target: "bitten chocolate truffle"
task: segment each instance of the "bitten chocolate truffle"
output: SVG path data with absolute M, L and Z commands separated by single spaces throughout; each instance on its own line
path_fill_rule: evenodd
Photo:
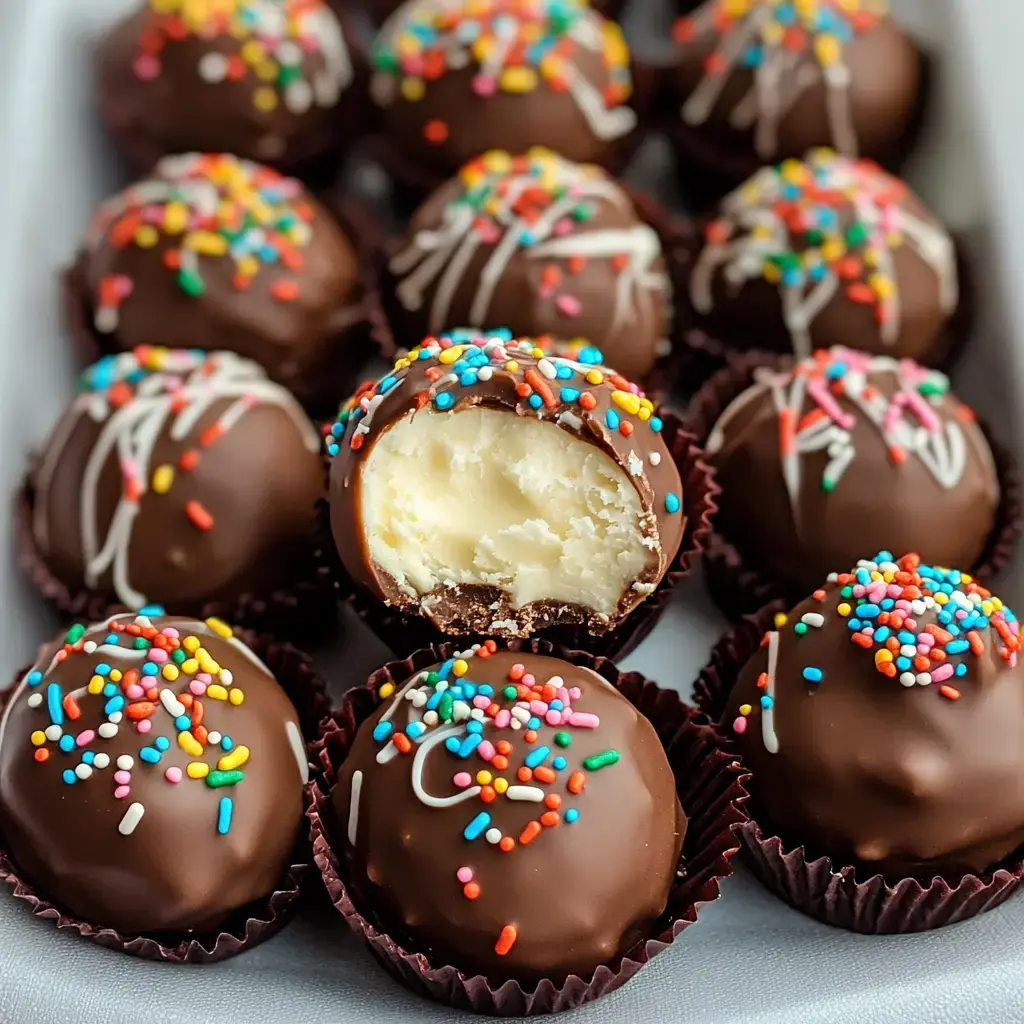
M 543 353 L 529 340 L 513 341 L 507 333 L 485 336 L 461 332 L 424 341 L 379 381 L 366 387 L 341 414 L 329 434 L 331 525 L 342 563 L 354 582 L 391 605 L 426 616 L 441 632 L 521 636 L 547 626 L 584 624 L 594 635 L 612 630 L 657 587 L 679 549 L 685 525 L 680 474 L 661 435 L 663 423 L 650 401 L 617 373 Z
M 352 95 L 356 76 L 352 56 L 338 17 L 324 0 L 281 0 L 275 3 L 247 0 L 197 4 L 189 0 L 147 0 L 112 30 L 99 50 L 100 106 L 115 138 L 144 172 L 162 156 L 194 151 L 227 152 L 294 172 L 347 142 L 355 123 L 353 113 L 363 104 Z
M 338 385 L 336 368 L 353 356 L 346 348 L 345 331 L 362 317 L 362 293 L 355 250 L 336 223 L 299 182 L 233 156 L 192 154 L 162 160 L 151 176 L 109 199 L 95 212 L 74 274 L 92 328 L 107 347 L 126 349 L 146 345 L 235 351 L 264 365 L 271 377 L 309 403 Z M 337 389 L 328 396 L 337 403 L 344 395 Z
M 767 163 L 801 155 L 814 147 L 829 146 L 847 157 L 868 157 L 884 163 L 903 150 L 919 105 L 923 86 L 922 61 L 914 45 L 888 14 L 888 0 L 854 0 L 847 2 L 780 3 L 776 0 L 710 0 L 675 23 L 673 34 L 679 46 L 674 84 L 683 134 L 677 136 L 681 148 L 703 157 L 708 166 L 718 163 L 724 172 L 746 160 Z
M 500 148 L 521 154 L 533 146 L 545 146 L 574 161 L 606 163 L 637 124 L 637 116 L 627 103 L 633 93 L 629 53 L 619 26 L 590 8 L 585 0 L 410 0 L 386 22 L 374 47 L 371 93 L 382 110 L 387 141 L 405 164 L 444 180 L 482 152 Z
M 492 641 L 414 676 L 397 689 L 391 682 L 381 687 L 382 707 L 361 727 L 332 792 L 333 807 L 353 865 L 352 887 L 370 913 L 410 950 L 426 953 L 434 966 L 454 965 L 465 973 L 526 982 L 586 974 L 645 939 L 663 910 L 676 875 L 686 824 L 667 757 L 652 725 L 612 686 L 593 671 L 556 658 L 497 649 Z
M 924 557 L 941 565 L 975 566 L 994 527 L 1000 491 L 992 454 L 972 412 L 950 393 L 947 377 L 911 363 L 837 348 L 821 351 L 787 371 L 756 370 L 755 383 L 726 409 L 705 446 L 722 489 L 716 529 L 743 553 L 747 563 L 766 569 L 778 579 L 804 592 L 813 589 L 834 565 L 854 564 L 859 552 L 887 547 L 901 551 L 912 541 Z
M 815 151 L 804 161 L 788 161 L 777 167 L 766 167 L 724 201 L 706 228 L 704 244 L 690 274 L 690 299 L 699 326 L 733 347 L 793 351 L 801 359 L 814 349 L 836 345 L 929 362 L 959 301 L 955 246 L 941 223 L 905 185 L 870 162 L 849 160 L 828 151 Z
M 539 148 L 519 157 L 499 150 L 487 153 L 463 167 L 457 176 L 435 192 L 414 215 L 401 247 L 390 262 L 404 336 L 421 337 L 460 327 L 487 329 L 501 323 L 517 335 L 580 339 L 602 351 L 608 364 L 632 380 L 645 377 L 659 356 L 667 352 L 672 295 L 658 234 L 640 219 L 628 194 L 599 167 L 572 163 Z
M 102 359 L 81 377 L 79 394 L 56 425 L 31 476 L 34 541 L 50 571 L 74 593 L 84 589 L 136 610 L 153 602 L 180 607 L 198 607 L 209 601 L 234 599 L 245 593 L 265 596 L 288 580 L 294 558 L 312 544 L 315 527 L 315 503 L 322 494 L 321 442 L 312 424 L 287 391 L 269 381 L 259 366 L 232 354 L 143 348 Z
M 765 635 L 761 651 L 745 666 L 730 697 L 724 719 L 753 778 L 754 814 L 763 828 L 776 829 L 787 848 L 804 843 L 810 856 L 829 855 L 841 864 L 859 863 L 893 881 L 910 876 L 928 883 L 937 874 L 955 884 L 965 872 L 981 873 L 1002 861 L 1024 843 L 1024 688 L 1021 684 L 1019 623 L 1008 607 L 962 572 L 930 566 L 911 554 L 896 561 L 888 551 L 844 574 L 831 574 L 823 587 L 794 608 L 785 624 Z
M 222 622 L 126 615 L 89 627 L 76 625 L 41 658 L 15 689 L 0 719 L 0 829 L 18 870 L 34 883 L 41 897 L 92 925 L 110 927 L 125 934 L 214 930 L 234 911 L 273 892 L 289 864 L 302 815 L 302 790 L 309 771 L 295 709 L 267 668 Z

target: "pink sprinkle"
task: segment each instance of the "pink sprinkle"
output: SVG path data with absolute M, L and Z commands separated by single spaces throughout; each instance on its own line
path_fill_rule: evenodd
M 179 632 L 175 627 L 167 626 L 162 630 L 162 634 L 170 638 L 177 638 L 180 636 Z
M 533 700 L 529 702 L 528 708 L 532 715 L 543 716 L 548 712 L 548 707 L 547 703 L 537 700 Z
M 472 81 L 472 88 L 475 93 L 480 96 L 488 96 L 493 95 L 496 90 L 496 82 L 492 77 L 481 75 L 476 75 Z
M 456 874 L 459 882 L 464 884 L 467 883 L 473 879 L 473 872 L 471 868 L 467 866 L 463 866 L 458 869 Z
M 570 696 L 569 691 L 564 687 L 559 687 L 557 691 L 557 698 L 566 706 L 570 704 L 572 699 Z
M 150 81 L 158 77 L 161 73 L 161 63 L 154 54 L 143 53 L 138 55 L 133 64 L 133 69 L 136 76 L 145 81 Z
M 581 696 L 581 689 L 578 687 L 573 687 L 569 692 L 572 700 L 575 701 L 579 700 Z
M 554 230 L 554 234 L 559 237 L 563 237 L 572 233 L 573 227 L 572 223 L 567 219 L 562 219 L 556 223 Z
M 899 597 L 901 593 L 901 587 L 894 583 L 888 585 L 886 589 L 886 596 L 895 599 Z
M 935 645 L 935 639 L 933 635 L 929 633 L 922 633 L 918 638 L 918 642 L 919 646 L 923 644 L 925 648 L 929 649 Z
M 481 240 L 488 244 L 496 244 L 500 238 L 500 234 L 494 224 L 490 222 L 485 222 L 477 225 L 477 233 Z M 502 360 L 506 356 L 502 354 Z
M 145 690 L 137 684 L 134 684 L 125 691 L 127 697 L 132 700 L 138 700 L 145 696 Z
M 496 754 L 495 748 L 490 741 L 484 740 L 476 747 L 476 753 L 482 760 L 490 762 Z
M 496 728 L 502 729 L 507 727 L 511 719 L 511 715 L 509 709 L 502 709 L 497 712 L 494 720 Z
M 165 772 L 165 777 L 168 782 L 172 784 L 177 784 L 181 782 L 183 776 L 180 767 L 169 767 Z
M 579 315 L 582 307 L 580 301 L 574 296 L 563 294 L 558 297 L 555 301 L 555 305 L 559 312 L 568 317 L 575 317 Z
M 962 620 L 967 617 L 967 613 L 964 609 L 959 609 L 954 613 L 954 617 L 958 619 L 958 620 Z
M 463 789 L 468 788 L 472 782 L 472 778 L 468 772 L 458 772 L 453 777 L 453 782 L 458 788 Z
M 115 799 L 125 799 L 130 793 L 130 786 L 124 785 L 116 788 L 113 794 Z
M 77 746 L 82 747 L 88 745 L 95 737 L 95 732 L 92 730 L 86 730 L 79 734 L 76 740 Z
M 474 707 L 479 709 L 486 710 L 490 705 L 490 700 L 487 696 L 478 695 L 474 697 L 472 702 Z
M 600 720 L 597 715 L 589 713 L 577 712 L 573 712 L 569 719 L 569 724 L 575 727 L 595 729 L 600 726 Z
M 569 720 L 574 712 L 573 712 L 571 707 L 566 707 L 560 712 L 561 722 L 563 724 L 568 724 Z
M 136 725 L 137 731 L 142 734 L 148 733 L 152 727 L 152 722 L 148 719 L 140 720 Z
M 206 691 L 206 685 L 194 678 L 189 685 L 190 692 L 196 696 L 202 696 Z
M 201 682 L 207 686 L 211 684 L 212 678 L 209 673 L 201 672 L 196 674 L 195 679 Z
M 423 64 L 422 59 L 415 56 L 409 53 L 402 61 L 402 66 L 408 76 L 413 77 L 419 77 L 423 69 Z
M 546 713 L 545 718 L 546 723 L 551 726 L 555 726 L 561 724 L 562 718 L 562 712 L 555 710 L 551 710 Z
M 742 734 L 746 731 L 747 725 L 747 720 L 742 716 L 738 716 L 733 723 L 733 729 L 736 734 Z
M 866 592 L 866 587 L 862 584 L 855 584 L 852 591 L 853 597 L 858 598 L 863 597 Z
M 934 683 L 942 682 L 954 675 L 954 667 L 951 663 L 947 662 L 931 670 L 931 678 Z
M 160 648 L 154 647 L 149 650 L 148 655 L 149 660 L 158 664 L 167 662 L 169 657 L 166 651 L 165 651 Z
M 872 637 L 874 634 L 875 630 L 873 626 L 865 626 L 861 631 L 865 636 Z
M 528 687 L 532 687 L 536 681 L 534 675 L 527 673 L 522 676 L 521 682 Z
M 127 771 L 119 770 L 114 773 L 113 780 L 120 785 L 126 785 L 130 784 L 131 778 L 131 773 Z

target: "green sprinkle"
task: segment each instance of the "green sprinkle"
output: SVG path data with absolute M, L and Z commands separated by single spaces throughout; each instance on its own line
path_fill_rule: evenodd
M 439 674 L 435 671 L 431 671 L 427 673 L 426 680 L 427 684 L 432 687 L 436 687 L 437 683 L 441 681 Z
M 827 477 L 822 479 L 821 484 L 821 490 L 827 493 L 831 493 L 835 490 L 838 481 Z
M 797 622 L 794 627 L 794 632 L 798 635 L 805 635 L 808 631 L 808 626 L 802 622 Z
M 452 712 L 454 701 L 451 695 L 446 690 L 442 695 L 437 708 L 438 718 L 446 723 L 452 721 Z
M 918 390 L 921 395 L 926 397 L 935 395 L 940 396 L 946 394 L 948 390 L 948 382 L 934 381 L 926 381 L 918 386 Z
M 847 585 L 842 588 L 839 594 L 845 599 L 852 597 L 853 591 L 851 586 Z
M 136 650 L 145 650 L 150 646 L 149 641 L 142 637 L 136 637 L 133 642 L 133 648 Z
M 502 693 L 505 698 L 511 700 L 515 699 L 517 696 L 517 689 L 513 686 L 507 686 L 503 689 Z
M 68 631 L 65 639 L 67 643 L 74 644 L 85 634 L 86 630 L 85 626 L 81 624 L 74 624 Z
M 606 766 L 610 766 L 615 764 L 620 760 L 620 755 L 617 750 L 611 749 L 584 759 L 583 766 L 587 771 L 595 771 Z
M 244 772 L 239 770 L 232 771 L 212 771 L 204 778 L 208 787 L 213 789 L 236 785 L 244 779 Z
M 850 225 L 846 231 L 846 238 L 850 246 L 856 247 L 865 243 L 868 238 L 868 230 L 862 222 L 858 221 Z
M 177 279 L 180 288 L 189 296 L 195 298 L 202 297 L 205 293 L 205 285 L 199 274 L 194 271 L 187 269 L 183 269 L 178 272 Z
M 180 648 L 173 651 L 171 655 L 172 661 L 179 665 L 183 663 L 187 658 L 186 652 Z
M 567 732 L 559 732 L 554 735 L 554 741 L 556 745 L 562 748 L 568 748 L 572 742 L 572 738 Z

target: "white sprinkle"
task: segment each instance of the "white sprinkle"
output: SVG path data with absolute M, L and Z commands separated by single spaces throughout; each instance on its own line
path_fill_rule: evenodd
M 505 795 L 508 799 L 516 801 L 543 802 L 545 794 L 543 790 L 537 787 L 529 786 L 510 786 L 507 790 Z
M 564 679 L 560 676 L 556 675 L 551 677 L 548 681 L 549 684 L 557 689 L 564 686 Z
M 84 781 L 91 776 L 93 769 L 87 764 L 81 763 L 75 767 L 75 774 L 77 778 Z
M 511 709 L 511 715 L 513 719 L 525 724 L 530 718 L 530 712 L 522 707 L 516 706 Z
M 447 681 L 443 680 L 437 683 L 435 689 L 436 692 L 442 692 L 448 689 L 449 685 Z
M 915 685 L 916 681 L 915 675 L 910 672 L 905 672 L 900 675 L 899 680 L 903 686 L 908 687 Z
M 439 721 L 437 712 L 433 710 L 425 712 L 422 720 L 424 725 L 431 727 L 435 726 Z
M 483 721 L 484 717 L 484 713 L 483 709 L 479 708 L 473 708 L 470 717 L 475 720 L 479 721 Z
M 912 658 L 917 655 L 917 650 L 915 646 L 910 644 L 906 644 L 901 647 L 899 652 L 902 657 Z
M 118 726 L 109 722 L 105 722 L 100 725 L 97 730 L 100 737 L 104 739 L 111 739 L 117 735 L 118 731 Z
M 492 827 L 485 832 L 485 839 L 488 843 L 493 844 L 499 843 L 502 837 L 502 833 L 499 829 Z
M 92 640 L 88 640 L 83 645 L 83 650 L 86 654 L 90 654 L 94 653 L 97 647 L 97 643 Z
M 660 465 L 662 457 L 659 452 L 654 452 L 649 455 L 649 461 L 652 466 L 656 466 Z
M 821 628 L 824 624 L 825 620 L 823 614 L 816 612 L 809 612 L 802 615 L 801 622 L 813 628 Z
M 477 373 L 478 380 L 484 382 L 489 381 L 493 375 L 493 368 L 488 366 L 479 369 Z
M 557 419 L 558 424 L 576 432 L 580 432 L 583 426 L 583 421 L 577 416 L 567 410 L 560 413 Z
M 145 808 L 141 803 L 135 802 L 130 805 L 124 815 L 118 827 L 119 832 L 125 836 L 130 836 L 135 830 L 142 818 L 145 812 Z
M 35 693 L 30 695 L 27 702 L 30 708 L 37 708 L 43 703 L 43 697 L 41 693 Z
M 228 69 L 228 61 L 226 56 L 218 52 L 207 52 L 200 60 L 198 66 L 199 76 L 205 81 L 212 84 L 220 83 L 226 78 Z
M 291 67 L 300 65 L 302 58 L 302 52 L 298 45 L 290 40 L 283 40 L 275 49 L 275 55 L 277 59 L 282 65 Z
M 50 725 L 44 732 L 47 740 L 51 742 L 56 742 L 62 737 L 63 731 L 61 727 L 57 725 Z
M 408 695 L 412 703 L 413 707 L 418 708 L 425 706 L 428 698 L 426 692 L 420 689 L 410 690 Z
M 390 742 L 380 750 L 376 756 L 376 760 L 378 764 L 385 764 L 397 756 L 398 752 L 393 742 Z
M 221 683 L 226 686 L 230 686 L 233 682 L 233 675 L 230 670 L 222 668 L 219 674 L 219 678 Z
M 457 699 L 453 704 L 452 713 L 453 721 L 456 722 L 467 720 L 471 715 L 471 707 L 465 702 Z
M 104 753 L 100 753 L 95 755 L 93 763 L 93 767 L 98 770 L 103 770 L 109 767 L 110 759 L 108 755 Z
M 513 730 L 517 730 L 521 729 L 522 725 L 520 721 L 516 719 L 512 719 L 509 724 Z
M 555 379 L 557 376 L 557 370 L 548 358 L 541 358 L 537 364 L 538 371 L 544 376 L 549 379 Z
M 357 834 L 359 811 L 359 802 L 363 778 L 362 770 L 356 770 L 353 774 L 351 782 L 350 803 L 348 823 L 348 840 L 351 845 L 355 845 Z
M 177 718 L 186 714 L 186 708 L 175 696 L 169 688 L 165 688 L 160 691 L 160 700 L 166 711 L 170 714 L 172 718 Z
M 108 717 L 109 722 L 115 725 L 119 725 L 123 719 L 123 715 L 122 712 L 115 712 Z
M 99 333 L 106 334 L 113 333 L 116 329 L 118 325 L 118 313 L 116 309 L 112 307 L 100 307 L 96 312 L 94 318 L 94 326 Z
M 830 572 L 826 578 L 826 582 L 833 583 L 837 582 L 838 576 L 837 572 Z
M 122 755 L 117 758 L 116 765 L 119 770 L 130 771 L 134 766 L 134 760 L 132 756 L 128 755 Z
M 221 742 L 222 736 L 219 732 L 215 731 L 211 731 L 208 735 L 208 740 L 210 744 L 215 745 L 219 744 Z
M 922 615 L 927 610 L 927 606 L 923 600 L 914 600 L 911 604 L 911 608 L 914 615 Z
M 314 96 L 312 87 L 306 79 L 300 79 L 289 84 L 286 88 L 284 96 L 286 108 L 292 113 L 301 115 L 309 110 L 313 104 Z
M 923 672 L 916 675 L 916 680 L 917 684 L 924 686 L 931 684 L 932 678 L 930 673 Z

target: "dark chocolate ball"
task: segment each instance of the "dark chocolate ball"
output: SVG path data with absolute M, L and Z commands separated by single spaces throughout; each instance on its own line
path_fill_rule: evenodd
M 829 146 L 848 157 L 862 156 L 885 161 L 901 149 L 917 109 L 923 85 L 921 59 L 914 45 L 892 19 L 878 10 L 888 5 L 866 2 L 793 4 L 767 0 L 710 0 L 676 22 L 673 34 L 679 45 L 674 85 L 681 123 L 713 151 L 766 163 L 802 155 L 812 147 Z
M 527 982 L 587 973 L 644 940 L 665 907 L 676 873 L 686 823 L 667 758 L 652 724 L 597 673 L 559 659 L 522 652 L 492 651 L 485 646 L 380 690 L 384 704 L 361 727 L 332 794 L 339 835 L 354 861 L 352 884 L 365 912 L 376 916 L 410 950 L 426 953 L 436 967 L 451 963 L 466 973 Z
M 811 591 L 835 565 L 852 565 L 863 551 L 883 549 L 905 550 L 912 542 L 924 558 L 941 565 L 975 566 L 993 530 L 1000 490 L 991 451 L 971 411 L 951 394 L 946 377 L 908 362 L 832 348 L 785 371 L 757 370 L 754 383 L 727 408 L 707 441 L 707 454 L 722 488 L 716 529 L 742 552 L 748 565 L 760 567 L 799 592 Z
M 811 856 L 829 854 L 839 866 L 856 862 L 892 881 L 911 876 L 926 882 L 938 874 L 955 883 L 966 872 L 980 873 L 999 863 L 1024 842 L 1024 690 L 1018 658 L 1021 631 L 1012 612 L 965 574 L 924 564 L 914 554 L 898 560 L 885 551 L 848 573 L 832 574 L 823 588 L 794 608 L 785 624 L 767 634 L 759 653 L 742 670 L 723 717 L 753 778 L 750 785 L 759 824 L 783 838 L 785 848 L 805 843 Z
M 352 112 L 363 103 L 354 95 L 356 76 L 350 45 L 337 15 L 324 0 L 281 0 L 275 3 L 246 0 L 225 4 L 196 4 L 186 0 L 148 0 L 118 24 L 104 40 L 99 53 L 100 104 L 115 139 L 144 171 L 161 156 L 193 151 L 228 152 L 290 171 L 301 168 L 344 143 L 354 123 Z
M 136 610 L 153 602 L 176 607 L 200 607 L 208 601 L 234 599 L 245 593 L 266 595 L 289 579 L 294 557 L 310 547 L 315 531 L 315 503 L 323 492 L 318 432 L 288 392 L 268 380 L 260 367 L 233 354 L 149 348 L 103 358 L 83 375 L 78 395 L 58 422 L 30 478 L 34 489 L 33 535 L 40 554 L 52 573 L 74 593 L 84 588 Z
M 814 349 L 836 345 L 929 362 L 958 303 L 958 280 L 955 247 L 944 227 L 905 184 L 868 161 L 851 161 L 827 151 L 817 151 L 805 159 L 765 168 L 724 200 L 705 230 L 704 244 L 691 270 L 689 299 L 700 326 L 732 347 L 792 351 L 802 359 Z
M 235 351 L 264 365 L 271 377 L 306 400 L 325 391 L 324 376 L 330 376 L 346 354 L 343 333 L 358 316 L 362 298 L 355 250 L 336 223 L 299 182 L 230 155 L 191 154 L 162 160 L 151 176 L 109 199 L 95 213 L 79 258 L 77 278 L 93 328 L 110 345 L 125 349 L 146 345 Z
M 543 353 L 528 339 L 513 340 L 509 334 L 477 335 L 468 331 L 426 340 L 378 381 L 367 385 L 340 415 L 329 436 L 331 526 L 340 557 L 353 583 L 390 605 L 425 617 L 444 633 L 525 636 L 547 626 L 584 625 L 596 636 L 614 629 L 658 587 L 680 547 L 686 522 L 680 473 L 661 433 L 664 423 L 640 390 L 610 370 Z
M 576 340 L 599 348 L 608 364 L 632 380 L 644 378 L 667 347 L 672 295 L 658 234 L 641 220 L 628 194 L 599 167 L 572 163 L 539 148 L 519 157 L 503 151 L 490 152 L 464 166 L 453 180 L 439 188 L 415 213 L 400 247 L 390 262 L 398 309 L 396 318 L 405 337 L 419 338 L 460 327 L 486 329 L 500 323 L 518 335 Z
M 88 923 L 128 933 L 214 930 L 234 911 L 273 892 L 289 863 L 302 815 L 302 791 L 308 769 L 296 711 L 267 668 L 222 622 L 126 615 L 89 627 L 73 626 L 62 642 L 54 642 L 12 693 L 0 721 L 0 830 L 18 869 L 33 882 L 41 896 Z
M 455 174 L 461 166 L 487 150 L 500 149 L 521 153 L 533 146 L 547 146 L 573 161 L 604 163 L 637 124 L 636 114 L 626 105 L 632 93 L 629 52 L 619 27 L 589 7 L 585 0 L 410 0 L 384 26 L 374 48 L 371 94 L 382 110 L 387 139 L 404 162 L 443 179 Z

